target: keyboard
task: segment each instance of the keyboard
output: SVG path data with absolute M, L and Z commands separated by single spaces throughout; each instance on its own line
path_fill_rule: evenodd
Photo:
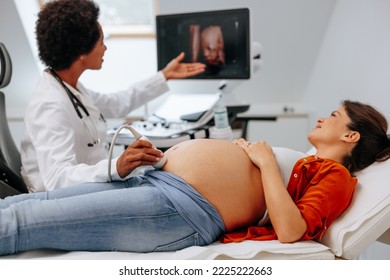
M 207 125 L 200 126 L 194 123 L 171 123 L 168 127 L 163 124 L 158 124 L 145 121 L 132 122 L 131 126 L 135 128 L 140 134 L 145 136 L 149 138 L 158 148 L 167 148 L 171 147 L 176 144 L 180 143 L 187 140 L 201 138 L 208 138 L 208 130 L 209 126 Z M 124 127 L 118 134 L 116 139 L 115 144 L 124 145 L 129 145 L 136 139 L 129 130 Z M 110 143 L 117 130 L 115 128 L 107 131 L 107 139 Z
M 179 123 L 158 123 L 146 121 L 138 121 L 132 123 L 131 126 L 135 129 L 141 134 L 149 138 L 167 138 L 172 137 L 176 135 L 180 135 L 188 131 L 196 129 L 200 126 L 198 123 L 183 122 Z M 130 133 L 127 129 L 123 129 L 124 133 Z

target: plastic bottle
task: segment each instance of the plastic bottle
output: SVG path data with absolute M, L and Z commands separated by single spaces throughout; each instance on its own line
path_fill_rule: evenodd
M 218 139 L 231 140 L 233 139 L 233 132 L 229 124 L 229 121 L 226 107 L 222 105 L 218 105 L 214 110 L 214 125 L 215 126 L 210 129 L 210 138 Z
M 221 106 L 217 106 L 214 110 L 214 119 L 215 127 L 218 129 L 223 129 L 229 127 L 229 123 L 227 111 L 226 107 L 219 105 Z

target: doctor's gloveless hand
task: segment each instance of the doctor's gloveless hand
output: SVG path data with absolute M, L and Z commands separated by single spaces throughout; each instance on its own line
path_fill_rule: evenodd
M 193 63 L 184 63 L 180 62 L 184 59 L 185 55 L 182 51 L 177 57 L 173 59 L 166 65 L 164 69 L 162 69 L 162 72 L 167 80 L 172 79 L 178 79 L 185 78 L 199 74 L 204 72 L 205 70 L 206 65 L 202 63 L 197 62 Z
M 163 156 L 163 152 L 155 148 L 155 146 L 150 142 L 146 140 L 138 139 L 129 146 L 122 154 L 118 159 L 116 164 L 117 170 L 118 175 L 122 178 L 124 178 L 132 172 L 136 168 L 142 166 L 149 165 L 153 165 L 157 163 Z

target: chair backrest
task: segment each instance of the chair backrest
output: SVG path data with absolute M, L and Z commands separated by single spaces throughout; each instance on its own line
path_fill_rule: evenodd
M 28 192 L 27 188 L 20 174 L 21 164 L 20 154 L 14 142 L 10 132 L 6 115 L 5 97 L 3 92 L 0 92 L 0 177 L 1 185 L 0 196 L 4 197 L 8 194 L 11 195 L 16 193 L 12 190 L 10 191 L 6 191 L 6 187 L 7 185 L 18 192 Z M 4 44 L 0 43 L 0 89 L 6 87 L 10 82 L 12 74 L 12 62 Z
M 9 83 L 11 79 L 12 73 L 12 65 L 10 57 L 6 48 L 4 44 L 0 42 L 0 89 L 6 87 Z

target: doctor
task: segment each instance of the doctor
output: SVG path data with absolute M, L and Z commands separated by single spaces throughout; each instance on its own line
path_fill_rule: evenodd
M 184 57 L 183 53 L 171 61 L 164 69 L 145 81 L 136 84 L 123 91 L 110 94 L 104 94 L 87 89 L 78 80 L 85 70 L 97 70 L 101 68 L 106 47 L 103 40 L 102 28 L 98 22 L 99 8 L 92 0 L 60 0 L 48 2 L 40 12 L 36 25 L 36 34 L 40 59 L 47 66 L 34 91 L 25 113 L 25 135 L 21 143 L 22 175 L 30 192 L 51 190 L 82 182 L 106 182 L 108 166 L 107 154 L 104 143 L 107 129 L 105 118 L 114 118 L 126 116 L 129 112 L 168 91 L 167 79 L 175 78 L 183 78 L 204 72 L 204 65 L 199 63 L 181 63 Z M 118 158 L 112 159 L 111 177 L 115 180 L 123 180 L 137 167 L 144 165 L 151 165 L 159 161 L 162 156 L 161 151 L 154 149 L 148 141 L 137 140 Z

